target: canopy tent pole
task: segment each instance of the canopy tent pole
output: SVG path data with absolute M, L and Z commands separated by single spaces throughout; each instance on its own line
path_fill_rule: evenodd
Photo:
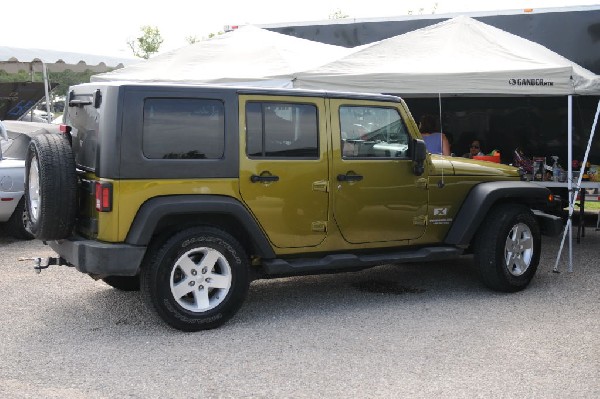
M 440 133 L 443 133 L 442 115 L 442 108 L 441 93 L 438 93 L 439 112 L 439 119 L 440 125 L 439 123 L 440 129 Z
M 46 65 L 43 61 L 39 60 L 35 60 L 30 62 L 29 61 L 30 74 L 31 78 L 31 82 L 34 82 L 35 72 L 34 65 L 39 62 L 41 65 L 41 70 L 43 79 L 45 95 L 46 107 L 46 119 L 47 124 L 52 122 L 52 118 L 50 110 L 50 91 L 51 89 Z M 31 116 L 33 121 L 33 107 L 30 112 L 31 112 Z
M 568 169 L 568 177 L 569 213 L 569 252 L 568 271 L 572 273 L 572 259 L 573 249 L 572 247 L 573 239 L 572 235 L 573 231 L 572 215 L 573 215 L 574 204 L 577 192 L 573 190 L 572 181 L 573 176 L 572 173 L 572 159 L 573 161 L 572 146 L 573 142 L 572 137 L 573 111 L 573 99 L 571 94 L 568 97 Z
M 574 205 L 581 183 L 588 158 L 600 113 L 600 100 L 598 103 L 597 110 L 595 115 L 583 161 L 581 165 L 577 182 L 574 190 L 572 183 L 572 97 L 570 94 L 568 101 L 569 108 L 568 113 L 569 126 L 568 129 L 568 159 L 569 163 L 568 168 L 569 212 L 568 218 L 565 229 L 553 271 L 554 272 L 559 273 L 558 266 L 559 261 L 562 251 L 567 231 L 569 232 L 569 255 L 568 272 L 572 272 L 572 217 L 574 210 Z
M 52 120 L 50 108 L 49 84 L 48 75 L 46 65 L 43 61 L 40 61 L 42 66 L 42 71 L 44 83 L 45 90 L 46 106 L 46 112 L 47 110 L 46 118 L 48 123 L 51 123 Z

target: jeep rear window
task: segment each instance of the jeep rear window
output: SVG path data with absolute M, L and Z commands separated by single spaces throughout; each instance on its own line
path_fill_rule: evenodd
M 224 120 L 224 104 L 219 100 L 180 98 L 147 98 L 144 103 L 143 132 L 143 154 L 150 159 L 219 159 L 223 157 L 225 137 Z
M 318 141 L 318 127 L 317 108 L 311 104 L 298 104 L 267 102 L 249 102 L 246 107 L 247 143 L 246 151 L 248 156 L 253 158 L 260 157 L 285 158 L 319 158 Z

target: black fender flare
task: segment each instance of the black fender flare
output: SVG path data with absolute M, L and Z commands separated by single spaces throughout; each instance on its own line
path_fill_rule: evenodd
M 493 182 L 486 182 L 478 184 L 471 189 L 464 201 L 453 222 L 451 227 L 446 236 L 444 242 L 448 244 L 460 246 L 468 246 L 474 236 L 493 205 L 500 202 L 513 202 L 526 205 L 533 209 L 544 209 L 549 205 L 548 197 L 551 192 L 548 188 L 532 182 L 520 181 L 497 181 Z
M 152 198 L 145 202 L 138 211 L 124 242 L 132 245 L 145 246 L 149 244 L 153 234 L 161 219 L 173 215 L 188 215 L 199 214 L 226 215 L 234 217 L 246 231 L 259 255 L 265 258 L 274 258 L 275 254 L 267 238 L 257 222 L 248 210 L 241 202 L 234 198 L 216 195 L 175 195 Z

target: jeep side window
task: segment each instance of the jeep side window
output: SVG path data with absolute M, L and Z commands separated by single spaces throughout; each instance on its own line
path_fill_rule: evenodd
M 208 99 L 172 98 L 147 98 L 144 103 L 143 130 L 143 154 L 150 159 L 219 159 L 223 157 L 225 137 L 224 122 L 224 106 L 221 101 Z
M 246 106 L 247 143 L 246 152 L 249 157 L 253 158 L 262 157 L 285 158 L 319 158 L 318 141 L 318 127 L 317 108 L 310 104 L 297 104 L 266 102 L 249 102 Z
M 394 108 L 359 106 L 341 106 L 339 110 L 341 135 L 342 157 L 346 159 L 353 158 L 403 158 L 408 156 L 408 149 L 409 135 L 398 111 Z

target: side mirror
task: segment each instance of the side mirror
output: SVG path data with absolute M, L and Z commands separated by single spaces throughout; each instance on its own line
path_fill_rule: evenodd
M 427 157 L 427 150 L 426 145 L 424 141 L 420 139 L 413 139 L 412 153 L 413 167 L 413 171 L 415 175 L 419 176 L 424 173 L 424 169 L 425 161 Z

